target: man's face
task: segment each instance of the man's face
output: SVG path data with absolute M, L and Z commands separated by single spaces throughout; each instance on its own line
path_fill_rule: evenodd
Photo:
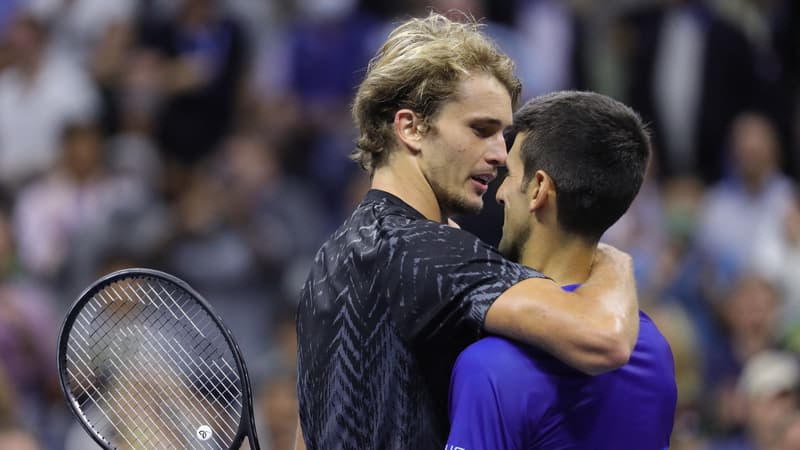
M 97 131 L 93 129 L 85 129 L 77 132 L 67 138 L 64 147 L 64 151 L 65 165 L 72 175 L 80 179 L 84 179 L 90 176 L 98 170 L 102 163 L 102 146 L 101 139 Z
M 43 38 L 41 30 L 38 29 L 32 19 L 24 16 L 19 16 L 12 22 L 8 32 L 7 40 L 11 54 L 16 61 L 26 61 L 38 55 L 42 45 Z
M 483 205 L 482 197 L 488 188 L 488 184 L 496 175 L 497 167 L 505 164 L 506 150 L 503 132 L 510 124 L 512 119 L 512 108 L 510 94 L 499 81 L 490 75 L 476 75 L 464 79 L 460 84 L 454 99 L 445 103 L 431 124 L 431 129 L 423 137 L 420 167 L 431 186 L 443 212 L 447 215 L 479 212 Z
M 772 132 L 770 123 L 764 118 L 757 116 L 747 116 L 735 121 L 733 133 L 733 152 L 734 162 L 739 173 L 746 181 L 759 183 L 774 171 L 778 152 L 777 143 Z
M 522 143 L 527 137 L 527 133 L 522 132 L 517 135 L 507 159 L 507 175 L 498 189 L 496 199 L 504 208 L 504 220 L 502 236 L 499 246 L 500 252 L 509 259 L 513 261 L 519 261 L 531 231 L 530 226 L 530 199 L 528 195 L 529 186 L 523 185 L 524 170 L 522 161 L 520 157 L 520 148 Z

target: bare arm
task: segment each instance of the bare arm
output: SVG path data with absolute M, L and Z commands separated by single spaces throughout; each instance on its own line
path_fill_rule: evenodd
M 304 439 L 302 434 L 302 430 L 300 422 L 298 417 L 298 421 L 296 429 L 296 435 L 295 439 L 294 450 L 306 450 L 306 445 L 305 447 Z
M 501 295 L 487 312 L 485 327 L 487 332 L 501 335 L 533 345 L 547 351 L 571 366 L 588 374 L 597 374 L 616 369 L 627 363 L 638 336 L 638 304 L 631 260 L 630 256 L 612 247 L 601 244 L 596 255 L 589 280 L 573 293 L 566 292 L 551 281 L 543 279 L 529 279 L 516 284 Z

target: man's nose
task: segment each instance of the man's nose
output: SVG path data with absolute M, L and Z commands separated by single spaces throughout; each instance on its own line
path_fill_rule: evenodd
M 495 198 L 497 202 L 501 205 L 504 205 L 504 187 L 506 182 L 505 178 L 498 187 Z
M 497 133 L 488 141 L 489 148 L 486 154 L 486 161 L 495 166 L 504 166 L 506 162 L 507 152 L 505 139 L 502 133 Z

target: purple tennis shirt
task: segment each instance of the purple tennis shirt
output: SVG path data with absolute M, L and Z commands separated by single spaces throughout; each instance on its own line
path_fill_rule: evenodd
M 500 337 L 487 337 L 469 346 L 458 358 L 452 374 L 449 401 L 451 428 L 446 450 L 536 449 L 559 450 L 663 450 L 669 447 L 677 396 L 672 353 L 668 343 L 648 316 L 640 311 L 640 334 L 628 364 L 617 370 L 593 377 L 577 371 L 544 352 Z M 577 286 L 564 287 L 571 290 Z

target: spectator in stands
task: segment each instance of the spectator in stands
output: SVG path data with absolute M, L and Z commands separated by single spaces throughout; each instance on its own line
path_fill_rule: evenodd
M 228 323 L 238 323 L 237 339 L 250 368 L 255 385 L 269 372 L 269 362 L 265 355 L 275 343 L 270 331 L 276 324 L 276 313 L 286 307 L 294 309 L 302 280 L 326 229 L 320 201 L 302 182 L 285 174 L 275 150 L 254 133 L 240 131 L 226 138 L 219 154 L 207 164 L 197 168 L 177 200 L 176 234 L 164 253 L 165 266 L 204 294 Z
M 741 29 L 749 42 L 754 54 L 755 72 L 758 81 L 755 101 L 758 108 L 764 110 L 775 122 L 782 145 L 783 152 L 781 156 L 782 168 L 788 172 L 793 172 L 797 177 L 800 160 L 795 152 L 791 151 L 792 146 L 800 143 L 792 133 L 793 121 L 799 118 L 796 109 L 797 98 L 786 92 L 796 92 L 800 85 L 800 59 L 797 52 L 800 36 L 798 32 L 798 14 L 800 14 L 800 4 L 794 0 L 714 0 L 713 3 L 721 13 Z
M 778 170 L 778 158 L 780 153 L 779 142 L 772 122 L 765 116 L 755 113 L 745 113 L 735 118 L 730 133 L 732 166 L 731 175 L 710 188 L 701 212 L 697 243 L 702 251 L 715 267 L 717 273 L 728 273 L 734 276 L 740 271 L 748 267 L 755 250 L 754 234 L 757 229 L 785 216 L 794 198 L 794 188 L 790 180 Z
M 46 422 L 45 418 L 52 405 L 61 400 L 57 385 L 56 368 L 56 313 L 52 296 L 19 270 L 16 258 L 15 243 L 7 205 L 0 204 L 0 431 L 0 449 L 13 448 L 2 445 L 4 438 L 12 439 L 3 429 L 10 426 L 19 426 L 38 431 L 40 436 L 53 438 L 52 433 L 57 432 L 57 426 Z
M 59 289 L 63 302 L 70 302 L 97 274 L 97 269 L 109 247 L 120 249 L 125 245 L 134 246 L 141 251 L 155 244 L 148 239 L 157 239 L 146 225 L 152 218 L 151 211 L 159 205 L 153 201 L 148 188 L 135 177 L 109 171 L 102 137 L 94 124 L 79 123 L 68 126 L 63 132 L 62 141 L 63 154 L 56 170 L 27 187 L 18 197 L 14 215 L 15 232 L 19 247 L 19 257 L 24 269 L 34 277 Z
M 632 107 L 641 113 L 644 119 L 652 122 L 660 175 L 667 177 L 678 175 L 698 175 L 707 183 L 714 182 L 722 176 L 724 163 L 724 137 L 734 116 L 752 105 L 756 83 L 752 50 L 741 32 L 720 17 L 702 0 L 660 0 L 656 2 L 648 2 L 622 18 L 624 34 L 628 36 L 627 53 L 624 57 L 626 77 L 629 81 L 626 95 Z
M 140 37 L 146 46 L 157 49 L 168 61 L 166 80 L 167 97 L 160 117 L 158 134 L 161 147 L 171 161 L 183 166 L 191 166 L 212 154 L 225 135 L 231 130 L 235 115 L 241 80 L 248 59 L 246 42 L 240 25 L 225 14 L 220 3 L 212 0 L 181 0 L 173 20 L 143 30 Z
M 777 329 L 780 301 L 775 287 L 768 281 L 748 272 L 730 286 L 727 296 L 716 305 L 718 320 L 717 327 L 712 331 L 711 340 L 701 342 L 705 377 L 704 381 L 707 403 L 711 408 L 706 411 L 710 424 L 717 433 L 729 433 L 739 428 L 747 419 L 746 414 L 747 410 L 742 403 L 737 388 L 737 381 L 740 377 L 744 368 L 754 356 L 777 346 Z
M 137 0 L 115 0 L 111 2 L 104 0 L 27 0 L 39 16 L 44 18 L 52 24 L 52 45 L 61 53 L 84 66 L 89 65 L 96 46 L 101 45 L 107 30 L 112 27 L 133 21 L 137 12 Z
M 303 175 L 310 177 L 325 197 L 324 207 L 330 212 L 338 212 L 345 185 L 357 168 L 345 158 L 352 150 L 356 135 L 350 116 L 350 104 L 356 89 L 364 74 L 367 63 L 388 32 L 383 21 L 359 8 L 358 2 L 351 0 L 333 2 L 322 0 L 304 0 L 297 3 L 297 14 L 290 23 L 287 31 L 288 65 L 287 87 L 300 102 L 300 144 L 291 143 L 291 152 L 303 154 L 307 166 Z
M 782 216 L 760 226 L 754 233 L 754 252 L 752 256 L 753 270 L 774 281 L 779 289 L 783 304 L 781 309 L 780 332 L 787 346 L 795 351 L 800 350 L 800 194 L 796 194 L 794 199 Z
M 7 37 L 13 64 L 0 73 L 0 186 L 13 190 L 19 189 L 24 183 L 52 168 L 59 158 L 60 133 L 67 123 L 86 120 L 93 117 L 98 108 L 98 96 L 84 69 L 56 52 L 49 51 L 49 26 L 36 16 L 23 12 L 14 19 Z
M 783 437 L 787 419 L 798 413 L 798 387 L 800 387 L 800 371 L 796 355 L 774 351 L 765 351 L 753 356 L 745 366 L 736 388 L 738 394 L 742 396 L 745 421 L 743 430 L 728 438 L 718 439 L 711 443 L 707 450 L 769 450 L 776 449 Z
M 268 143 L 257 133 L 243 131 L 230 136 L 225 142 L 221 154 L 221 167 L 233 219 L 244 230 L 257 254 L 259 264 L 277 282 L 276 291 L 291 299 L 289 303 L 294 305 L 297 294 L 296 288 L 302 281 L 312 258 L 328 231 L 326 220 L 319 194 L 310 189 L 298 178 L 286 173 L 276 148 Z

